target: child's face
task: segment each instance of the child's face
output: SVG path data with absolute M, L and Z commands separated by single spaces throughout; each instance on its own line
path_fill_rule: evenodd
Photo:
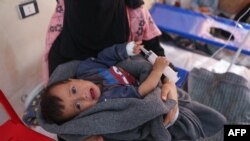
M 50 91 L 53 95 L 58 97 L 62 99 L 64 107 L 63 112 L 63 117 L 66 118 L 70 118 L 84 111 L 93 106 L 97 103 L 99 99 L 101 94 L 100 89 L 97 85 L 89 81 L 76 79 L 71 79 L 69 82 L 58 85 L 52 88 Z

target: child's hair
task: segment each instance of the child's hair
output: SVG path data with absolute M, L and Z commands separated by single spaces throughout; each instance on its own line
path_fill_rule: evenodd
M 63 118 L 63 112 L 64 106 L 62 103 L 62 99 L 56 96 L 55 96 L 51 93 L 51 89 L 61 84 L 64 84 L 70 81 L 71 80 L 64 80 L 52 84 L 43 89 L 43 90 L 41 93 L 41 102 L 40 100 L 41 112 L 43 117 L 46 122 L 50 123 L 54 123 L 61 124 L 65 122 L 70 119 Z

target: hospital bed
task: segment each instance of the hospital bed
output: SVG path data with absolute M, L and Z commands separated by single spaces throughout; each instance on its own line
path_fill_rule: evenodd
M 227 19 L 214 16 L 210 16 L 188 10 L 164 4 L 157 3 L 152 6 L 150 10 L 152 17 L 156 24 L 160 29 L 161 31 L 165 32 L 172 33 L 191 39 L 204 42 L 218 47 L 224 47 L 231 50 L 236 51 L 242 45 L 242 53 L 245 54 L 250 55 L 250 38 L 248 37 L 245 42 L 246 44 L 241 44 L 243 40 L 247 35 L 250 28 L 249 24 L 240 23 Z M 227 32 L 232 34 L 233 38 L 230 40 L 226 40 L 218 37 L 210 32 L 215 29 L 223 30 Z
M 249 24 L 241 23 L 227 19 L 215 16 L 210 16 L 200 13 L 189 10 L 176 7 L 164 4 L 156 3 L 150 9 L 151 15 L 156 24 L 162 32 L 172 33 L 186 38 L 206 43 L 222 49 L 225 48 L 236 52 L 240 48 L 240 52 L 248 56 L 250 55 L 250 37 L 248 37 L 250 26 Z M 218 61 L 212 58 L 199 56 L 200 59 L 196 60 L 189 58 L 191 56 L 198 56 L 185 53 L 181 54 L 180 50 L 171 48 L 174 46 L 163 44 L 161 45 L 164 47 L 166 56 L 177 66 L 179 73 L 180 80 L 177 82 L 177 86 L 181 87 L 186 79 L 188 72 L 194 67 L 199 67 L 201 66 L 207 68 L 208 70 L 212 70 L 216 69 L 220 73 L 228 71 L 225 69 L 230 67 L 230 63 Z M 246 68 L 234 65 L 234 69 L 230 71 L 240 75 L 245 74 L 244 77 L 249 75 L 248 69 Z M 217 36 L 211 32 L 214 30 L 221 30 L 233 35 L 231 35 L 230 39 L 225 39 L 221 37 Z M 175 50 L 178 54 L 173 52 L 169 54 L 169 50 Z M 186 58 L 182 60 L 174 61 L 179 58 Z M 204 64 L 210 63 L 211 64 L 204 66 Z M 224 68 L 217 66 L 224 65 Z M 183 62 L 187 62 L 184 66 Z M 176 54 L 175 57 L 171 54 Z M 245 71 L 238 71 L 243 69 Z
M 249 106 L 250 69 L 244 66 L 240 66 L 233 63 L 231 69 L 227 69 L 232 64 L 223 60 L 217 60 L 211 57 L 201 55 L 184 50 L 171 45 L 166 42 L 162 42 L 161 45 L 165 50 L 165 54 L 171 62 L 177 66 L 177 67 L 185 69 L 188 74 L 189 72 L 188 83 L 188 91 L 192 98 L 193 99 L 218 110 L 225 115 L 228 121 L 226 124 L 233 124 L 237 125 L 245 124 L 249 125 L 250 121 L 247 114 L 249 111 L 247 107 Z M 183 37 L 211 44 L 218 47 L 219 49 L 224 48 L 231 50 L 237 54 L 238 50 L 248 57 L 250 54 L 250 38 L 248 37 L 250 32 L 250 26 L 242 23 L 238 24 L 235 22 L 230 20 L 217 17 L 208 16 L 187 10 L 160 4 L 155 4 L 150 11 L 156 24 L 163 32 L 173 33 Z M 234 35 L 234 40 L 225 40 L 215 36 L 210 33 L 211 29 L 212 28 L 222 29 Z M 215 141 L 219 141 L 223 140 L 223 134 L 220 133 L 209 139 Z M 241 79 L 240 83 L 243 82 L 247 85 L 242 86 L 232 77 L 224 77 L 230 75 Z M 222 80 L 223 77 L 233 79 L 227 82 Z M 206 72 L 212 77 L 208 77 L 201 72 Z M 210 87 L 201 87 L 203 84 Z M 207 78 L 214 81 L 207 81 Z M 199 73 L 194 74 L 194 70 Z M 238 120 L 239 115 L 243 115 Z M 238 100 L 239 96 L 243 99 Z M 192 83 L 195 79 L 196 83 Z M 224 85 L 225 91 L 222 88 Z M 209 71 L 204 71 L 203 69 L 207 70 Z M 194 92 L 196 89 L 198 92 Z M 227 86 L 226 84 L 231 84 Z

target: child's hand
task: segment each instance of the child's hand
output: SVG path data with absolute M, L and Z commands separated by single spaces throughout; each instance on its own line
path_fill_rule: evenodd
M 168 66 L 170 62 L 165 58 L 167 57 L 160 56 L 158 57 L 157 57 L 153 65 L 153 69 L 154 71 L 158 71 L 159 73 L 163 73 L 164 69 Z
M 135 41 L 137 42 L 131 41 L 133 42 L 129 42 L 126 47 L 127 52 L 129 56 L 133 56 L 137 55 L 141 52 L 142 44 L 141 46 L 142 42 L 143 41 Z
M 136 41 L 133 49 L 133 53 L 136 55 L 140 53 L 141 51 L 142 45 L 142 41 Z

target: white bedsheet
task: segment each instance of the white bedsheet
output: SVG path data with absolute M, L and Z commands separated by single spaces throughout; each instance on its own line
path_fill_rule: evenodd
M 217 60 L 213 58 L 190 52 L 173 46 L 162 43 L 161 44 L 165 51 L 165 54 L 170 61 L 176 66 L 184 69 L 188 71 L 192 70 L 194 67 L 199 68 L 205 68 L 205 69 L 219 73 L 223 73 L 227 71 L 227 69 L 230 64 L 231 63 L 224 60 Z M 228 71 L 239 75 L 243 77 L 249 81 L 250 83 L 250 69 L 249 69 L 246 67 L 245 66 L 233 65 L 230 71 Z

